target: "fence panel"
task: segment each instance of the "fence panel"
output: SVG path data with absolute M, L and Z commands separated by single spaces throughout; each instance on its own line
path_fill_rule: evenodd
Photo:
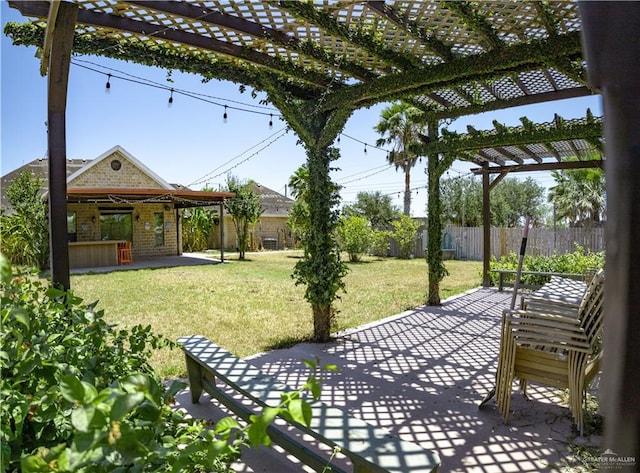
M 560 228 L 556 229 L 534 228 L 530 229 L 527 245 L 527 255 L 538 255 L 551 256 L 555 253 L 561 254 L 575 251 L 577 244 L 592 251 L 597 252 L 604 250 L 604 229 L 600 227 L 586 230 L 582 228 Z M 446 226 L 445 231 L 450 235 L 456 259 L 477 260 L 482 260 L 483 254 L 483 233 L 481 227 L 458 227 Z M 491 254 L 497 258 L 507 255 L 511 252 L 518 254 L 522 238 L 523 228 L 500 228 L 492 227 L 490 231 L 491 239 Z

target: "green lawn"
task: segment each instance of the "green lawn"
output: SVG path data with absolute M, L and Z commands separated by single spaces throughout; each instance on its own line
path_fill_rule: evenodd
M 248 261 L 238 261 L 232 254 L 228 264 L 137 270 L 71 276 L 72 291 L 87 302 L 99 301 L 98 308 L 104 308 L 107 320 L 129 327 L 136 324 L 151 325 L 155 332 L 174 340 L 182 335 L 197 334 L 204 335 L 241 357 L 304 340 L 312 332 L 312 318 L 310 306 L 304 299 L 304 287 L 295 285 L 290 273 L 301 254 L 296 252 L 247 253 Z M 427 289 L 427 267 L 424 259 L 409 260 L 366 258 L 363 263 L 348 264 L 350 270 L 346 278 L 346 293 L 341 293 L 337 303 L 337 329 L 353 327 L 390 316 L 424 303 Z M 442 299 L 480 284 L 481 262 L 447 261 L 446 266 L 451 274 L 441 283 Z M 164 377 L 185 372 L 180 352 L 167 350 L 154 357 L 153 364 Z

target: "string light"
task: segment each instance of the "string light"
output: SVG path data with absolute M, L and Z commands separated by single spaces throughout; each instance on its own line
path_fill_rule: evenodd
M 337 138 L 337 143 L 340 143 L 340 139 L 341 135 L 339 134 Z
M 109 94 L 110 93 L 111 83 L 110 85 L 111 74 L 107 74 L 108 79 L 105 85 L 105 93 Z
M 170 96 L 168 100 L 168 107 L 171 108 L 173 103 L 173 96 L 174 90 L 172 87 L 170 90 Z
M 367 152 L 367 145 L 365 142 L 364 149 L 364 153 L 366 156 Z
M 269 129 L 272 129 L 273 127 L 273 114 L 270 114 L 269 127 Z
M 227 105 L 224 105 L 224 109 L 223 120 L 224 123 L 227 123 L 228 116 L 227 111 Z

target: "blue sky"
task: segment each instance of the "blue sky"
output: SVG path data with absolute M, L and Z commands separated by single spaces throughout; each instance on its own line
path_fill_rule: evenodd
M 279 112 L 271 106 L 260 104 L 261 93 L 254 100 L 249 90 L 240 94 L 238 84 L 214 80 L 203 84 L 198 76 L 174 71 L 168 83 L 167 71 L 94 56 L 75 56 L 71 67 L 67 108 L 67 157 L 92 159 L 119 144 L 167 181 L 201 188 L 204 184 L 214 188 L 223 183 L 228 172 L 242 179 L 252 179 L 283 194 L 290 175 L 306 160 L 304 150 L 293 132 L 282 133 L 286 124 L 277 118 Z M 46 78 L 39 75 L 39 63 L 33 47 L 13 46 L 8 38 L 2 34 L 1 47 L 1 175 L 46 154 Z M 373 147 L 378 136 L 373 129 L 386 103 L 356 111 L 346 125 L 343 136 L 340 141 L 341 158 L 334 165 L 340 169 L 333 173 L 334 180 L 345 187 L 341 193 L 345 202 L 354 201 L 358 192 L 378 190 L 391 196 L 398 207 L 402 209 L 403 173 L 386 166 L 386 153 Z M 551 121 L 555 112 L 566 118 L 584 117 L 587 107 L 597 116 L 602 115 L 600 97 L 586 97 L 464 117 L 447 126 L 450 130 L 465 131 L 468 123 L 479 129 L 492 129 L 494 119 L 508 125 L 520 125 L 519 117 L 526 116 L 535 122 Z M 425 216 L 426 198 L 424 160 L 412 170 L 412 187 L 422 187 L 412 193 L 412 215 Z M 2 26 L 9 21 L 26 21 L 18 12 L 1 1 Z M 175 92 L 173 106 L 167 107 L 171 87 L 203 96 L 206 102 Z M 471 163 L 456 161 L 448 175 L 455 176 L 468 173 Z M 545 188 L 554 185 L 550 173 L 531 173 Z M 105 93 L 106 73 L 112 73 L 110 93 Z M 141 85 L 130 80 L 155 83 L 157 87 Z M 227 105 L 228 123 L 223 123 L 224 105 Z M 269 129 L 270 113 L 274 114 L 273 127 Z M 114 76 L 124 76 L 131 80 L 118 79 Z

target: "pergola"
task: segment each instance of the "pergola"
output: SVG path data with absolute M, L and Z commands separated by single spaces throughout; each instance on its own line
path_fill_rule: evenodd
M 421 152 L 428 157 L 429 303 L 439 303 L 438 286 L 444 274 L 440 251 L 439 178 L 455 158 L 474 160 L 482 170 L 485 192 L 509 171 L 576 167 L 573 157 L 586 166 L 602 165 L 601 121 L 587 114 L 581 129 L 558 117 L 552 125 L 537 125 L 524 120 L 522 130 L 508 130 L 497 123 L 494 135 L 470 129 L 466 136 L 439 134 L 439 120 L 486 111 L 598 93 L 604 98 L 608 197 L 606 379 L 607 448 L 639 457 L 640 403 L 634 390 L 639 383 L 640 345 L 636 340 L 640 331 L 639 304 L 633 295 L 640 291 L 640 278 L 635 268 L 640 196 L 635 189 L 640 172 L 640 96 L 637 78 L 640 74 L 640 3 L 577 2 L 367 1 L 216 0 L 199 2 L 159 1 L 77 0 L 73 3 L 9 0 L 9 4 L 39 22 L 6 26 L 15 43 L 42 46 L 44 72 L 49 74 L 50 215 L 53 283 L 69 286 L 65 228 L 67 191 L 64 176 L 66 87 L 71 52 L 106 56 L 228 80 L 264 91 L 306 147 L 309 174 L 308 204 L 314 224 L 306 244 L 307 258 L 296 267 L 296 278 L 307 286 L 306 296 L 313 308 L 316 339 L 328 337 L 331 305 L 342 285 L 343 267 L 333 241 L 335 189 L 328 172 L 337 151 L 331 146 L 354 110 L 381 102 L 403 99 L 422 109 L 429 128 Z M 492 172 L 499 176 L 490 183 Z

